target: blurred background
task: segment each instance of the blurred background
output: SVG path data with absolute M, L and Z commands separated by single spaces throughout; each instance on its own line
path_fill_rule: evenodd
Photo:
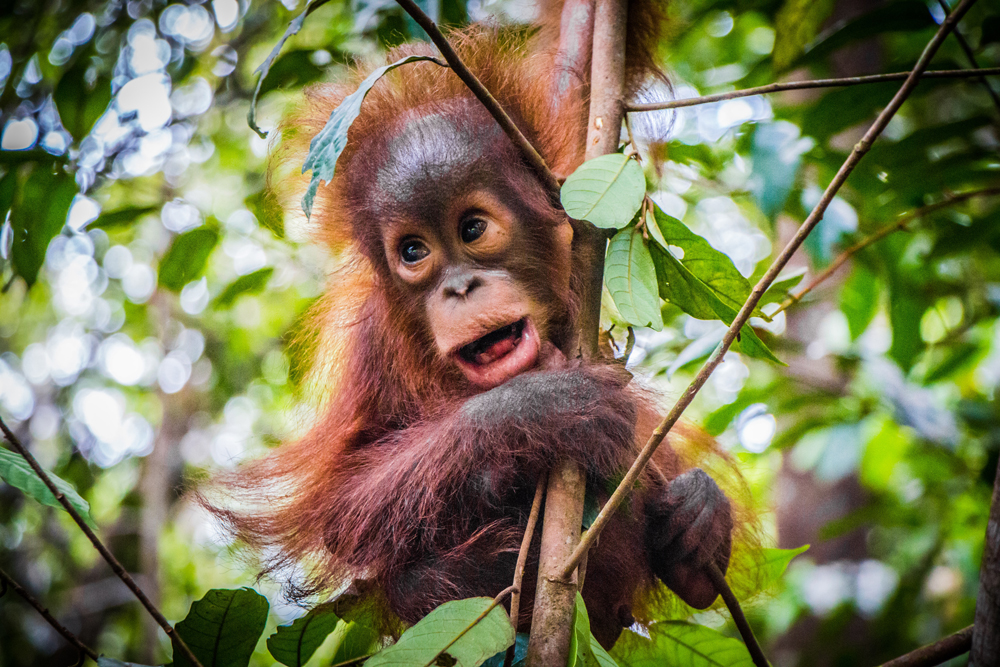
M 265 188 L 269 144 L 246 125 L 256 70 L 304 4 L 301 0 L 170 2 L 166 0 L 9 0 L 0 6 L 0 413 L 46 467 L 73 483 L 90 503 L 102 537 L 173 622 L 210 588 L 254 585 L 256 573 L 184 494 L 193 479 L 257 455 L 299 431 L 311 419 L 306 359 L 294 345 L 299 323 L 337 260 L 310 243 L 297 201 L 282 202 Z M 845 247 L 921 208 L 960 193 L 981 193 L 923 216 L 864 249 L 806 297 L 757 330 L 787 368 L 729 354 L 688 413 L 737 458 L 760 504 L 771 545 L 813 547 L 794 561 L 783 581 L 747 608 L 774 665 L 873 665 L 971 624 L 992 482 L 1000 453 L 1000 198 L 987 192 L 1000 186 L 1000 98 L 976 78 L 923 81 L 848 182 L 792 266 L 814 277 Z M 757 277 L 803 219 L 865 128 L 900 85 L 894 82 L 838 89 L 794 91 L 630 117 L 641 150 L 669 127 L 661 168 L 647 170 L 657 203 L 730 256 L 744 276 Z M 674 0 L 662 58 L 678 98 L 789 80 L 909 70 L 945 14 L 939 0 Z M 155 664 L 169 657 L 165 639 L 64 513 L 31 502 L 0 481 L 0 564 L 88 644 L 111 657 Z M 352 59 L 422 35 L 391 0 L 332 0 L 313 14 L 280 54 L 262 88 L 257 122 L 270 131 L 311 82 L 334 79 Z M 630 366 L 676 396 L 722 336 L 721 323 L 697 321 L 666 305 L 663 332 L 639 331 Z M 0 600 L 0 665 L 72 665 L 77 653 L 11 592 Z M 931 69 L 1000 66 L 1000 6 L 980 1 L 934 59 Z M 531 21 L 533 5 L 505 0 L 425 0 L 437 21 L 457 26 L 470 20 Z M 270 628 L 303 613 L 282 600 L 279 581 L 256 584 L 272 602 Z M 12 240 L 25 225 L 47 230 L 29 251 L 11 257 Z M 710 611 L 695 620 L 723 628 L 726 616 Z M 275 665 L 261 641 L 253 664 Z M 321 648 L 311 665 L 330 660 Z

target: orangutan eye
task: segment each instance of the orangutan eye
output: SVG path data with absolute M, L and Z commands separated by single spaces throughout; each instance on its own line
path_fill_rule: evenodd
M 401 260 L 406 264 L 413 264 L 418 262 L 427 257 L 430 253 L 429 249 L 420 239 L 406 239 L 401 243 L 399 251 Z
M 487 221 L 481 218 L 471 218 L 462 223 L 461 232 L 461 238 L 464 243 L 472 243 L 481 237 L 485 232 L 488 225 Z

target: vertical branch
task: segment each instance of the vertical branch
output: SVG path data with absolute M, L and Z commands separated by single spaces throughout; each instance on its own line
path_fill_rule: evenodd
M 578 587 L 574 572 L 562 573 L 562 566 L 579 542 L 582 522 L 586 482 L 581 466 L 564 459 L 550 473 L 547 491 L 536 598 L 527 661 L 533 667 L 567 665 L 572 614 Z M 584 158 L 589 159 L 617 150 L 624 113 L 623 99 L 627 0 L 598 0 L 594 14 L 590 91 L 591 99 Z M 578 351 L 585 358 L 599 357 L 599 327 L 605 253 L 608 237 L 590 224 L 581 224 L 575 227 L 573 246 L 574 272 L 580 292 L 581 308 L 576 330 L 577 340 L 568 351 Z M 573 12 L 562 15 L 572 26 Z M 573 41 L 564 34 L 561 43 Z
M 991 665 L 1000 665 L 1000 466 L 999 464 L 994 485 L 990 513 L 986 529 L 985 544 L 980 573 L 980 586 L 977 598 L 971 653 L 971 664 L 984 666 Z
M 567 459 L 556 465 L 549 474 L 547 486 L 538 578 L 527 657 L 529 667 L 545 667 L 568 664 L 570 638 L 572 630 L 571 622 L 577 588 L 575 573 L 566 579 L 559 575 L 563 564 L 579 540 L 582 526 L 585 485 L 585 477 L 580 466 Z

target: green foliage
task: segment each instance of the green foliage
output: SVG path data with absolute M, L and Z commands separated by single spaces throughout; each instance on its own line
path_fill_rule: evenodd
M 26 495 L 45 505 L 65 511 L 62 505 L 46 485 L 36 474 L 27 461 L 18 453 L 0 447 L 0 478 L 9 485 L 20 490 Z M 78 493 L 72 485 L 49 471 L 46 471 L 56 487 L 92 529 L 97 527 L 90 515 L 90 506 Z
M 203 598 L 193 603 L 187 616 L 174 627 L 177 632 L 204 667 L 246 667 L 266 623 L 269 605 L 266 599 L 251 588 L 244 588 L 232 590 L 217 589 L 209 591 Z M 174 649 L 174 663 L 175 667 L 185 667 L 191 664 L 182 652 Z
M 331 607 L 322 605 L 312 609 L 305 615 L 295 620 L 292 624 L 279 626 L 276 632 L 267 639 L 267 647 L 273 657 L 282 664 L 291 667 L 303 667 L 338 624 L 340 620 Z
M 213 230 L 205 228 L 199 228 L 186 232 L 176 237 L 173 243 L 161 261 L 159 275 L 159 285 L 173 291 L 179 291 L 184 285 L 200 276 L 204 270 L 210 254 L 215 247 L 219 239 L 218 233 Z
M 618 667 L 615 661 L 592 635 L 586 606 L 581 594 L 577 591 L 571 623 L 573 631 L 570 637 L 569 658 L 567 667 Z
M 605 282 L 618 311 L 627 323 L 636 326 L 649 326 L 655 330 L 662 329 L 659 298 L 656 288 L 656 272 L 650 252 L 640 230 L 635 227 L 628 227 L 617 233 L 612 239 L 608 248 L 605 266 Z
M 52 169 L 39 165 L 30 171 L 23 180 L 14 176 L 21 183 L 9 213 L 13 232 L 13 242 L 11 250 L 12 263 L 16 272 L 30 286 L 34 284 L 44 260 L 49 243 L 63 228 L 70 205 L 76 192 L 76 187 L 72 177 L 58 168 Z M 12 171 L 8 177 L 17 173 Z
M 310 142 L 310 148 L 302 169 L 303 173 L 312 170 L 312 175 L 310 184 L 302 200 L 302 207 L 307 216 L 311 215 L 312 204 L 321 182 L 330 182 L 334 175 L 337 160 L 346 146 L 348 132 L 351 125 L 358 115 L 365 96 L 384 74 L 396 68 L 409 63 L 423 61 L 439 62 L 435 59 L 425 56 L 408 56 L 391 64 L 376 69 L 362 82 L 357 90 L 346 97 L 342 102 L 331 114 L 325 126 Z
M 274 267 L 265 267 L 249 274 L 242 276 L 231 283 L 213 301 L 213 305 L 218 309 L 231 307 L 240 296 L 247 294 L 259 294 L 266 286 L 274 271 Z
M 88 134 L 95 123 L 105 111 L 111 100 L 112 92 L 112 84 L 110 78 L 103 76 L 96 76 L 92 82 L 88 82 L 87 71 L 91 66 L 87 59 L 82 59 L 61 78 L 54 92 L 54 100 L 62 123 L 76 141 L 80 141 Z
M 498 605 L 490 608 L 493 602 L 490 598 L 472 598 L 445 603 L 437 608 L 405 632 L 395 644 L 378 653 L 365 663 L 369 667 L 391 666 L 410 667 L 428 667 L 435 664 L 443 664 L 452 667 L 476 667 L 495 654 L 514 643 L 515 632 L 503 608 Z
M 566 213 L 573 218 L 590 222 L 599 228 L 620 229 L 627 225 L 639 209 L 645 193 L 645 182 L 641 168 L 636 161 L 620 153 L 614 153 L 589 160 L 576 169 L 566 180 L 561 189 L 560 198 Z
M 738 640 L 726 636 L 711 628 L 682 621 L 665 621 L 652 624 L 649 629 L 649 639 L 645 638 L 628 629 L 624 631 L 623 636 L 611 651 L 611 656 L 623 667 L 649 667 L 667 665 L 682 667 L 752 667 L 753 663 L 745 646 Z

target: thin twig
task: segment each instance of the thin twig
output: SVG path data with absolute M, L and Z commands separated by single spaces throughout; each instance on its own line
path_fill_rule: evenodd
M 463 62 L 437 26 L 416 4 L 413 0 L 397 0 L 398 4 L 421 26 L 442 54 L 450 67 L 487 109 L 522 154 L 525 159 L 534 170 L 551 195 L 558 201 L 560 186 L 555 176 L 551 171 L 542 156 L 522 133 L 493 96 Z
M 892 224 L 884 227 L 846 249 L 831 262 L 829 266 L 784 301 L 777 310 L 770 314 L 772 318 L 800 300 L 833 274 L 854 255 L 865 248 L 893 233 L 905 229 L 909 223 L 936 211 L 975 197 L 1000 194 L 1000 187 L 993 187 L 952 196 L 940 202 L 922 207 L 902 217 Z
M 95 651 L 86 645 L 62 624 L 34 597 L 7 573 L 0 569 L 0 581 L 4 583 L 4 588 L 8 587 L 14 591 L 39 613 L 55 630 L 82 653 L 96 662 L 99 656 Z
M 979 65 L 972 48 L 958 27 L 956 26 L 954 30 L 954 35 L 965 54 L 973 69 L 979 69 Z M 978 79 L 982 85 L 987 91 L 998 111 L 1000 111 L 1000 96 L 992 87 L 984 76 L 979 76 Z M 945 0 L 938 0 L 946 16 L 950 13 L 950 9 Z
M 201 663 L 171 625 L 141 589 L 134 580 L 88 525 L 73 506 L 56 486 L 43 468 L 0 417 L 0 429 L 8 441 L 29 464 L 34 471 L 83 532 L 118 577 L 129 589 L 142 605 L 195 667 L 202 667 Z
M 720 594 L 729 610 L 735 624 L 740 633 L 756 667 L 769 667 L 769 664 L 748 622 L 736 597 L 727 583 L 721 570 L 715 563 L 711 562 L 705 568 L 716 589 Z
M 881 667 L 931 667 L 942 664 L 946 661 L 964 654 L 970 650 L 973 632 L 973 626 L 971 625 L 936 642 L 919 648 L 911 652 L 882 664 Z
M 908 78 L 910 71 L 884 74 L 852 77 L 791 82 L 781 82 L 745 89 L 690 98 L 660 102 L 627 105 L 627 112 L 641 112 L 681 108 L 758 95 L 795 90 L 851 86 L 856 85 L 892 81 L 902 81 Z M 1000 67 L 992 68 L 954 70 L 935 70 L 922 72 L 921 78 L 964 78 L 1000 75 Z
M 432 665 L 437 664 L 438 658 L 467 633 L 478 624 L 509 595 L 517 590 L 516 585 L 511 585 L 503 590 L 494 598 L 492 602 L 474 621 L 465 628 L 444 647 L 427 662 L 423 667 L 429 667 Z
M 796 234 L 770 266 L 753 290 L 716 349 L 650 437 L 637 458 L 590 528 L 584 535 L 563 569 L 563 577 L 569 576 L 631 490 L 657 448 L 722 360 L 767 289 L 822 218 L 831 201 L 859 162 L 915 87 L 933 55 L 954 25 L 976 1 L 962 0 L 951 15 L 944 21 L 921 55 L 906 81 L 855 147 L 824 192 L 820 200 L 801 226 Z
M 516 634 L 520 609 L 520 602 L 523 578 L 528 555 L 535 530 L 547 481 L 547 475 L 541 475 L 538 480 L 533 500 L 516 563 L 513 584 L 514 590 L 511 596 L 510 609 L 510 618 Z M 516 643 L 507 649 L 504 663 L 504 667 L 511 667 L 513 660 Z

